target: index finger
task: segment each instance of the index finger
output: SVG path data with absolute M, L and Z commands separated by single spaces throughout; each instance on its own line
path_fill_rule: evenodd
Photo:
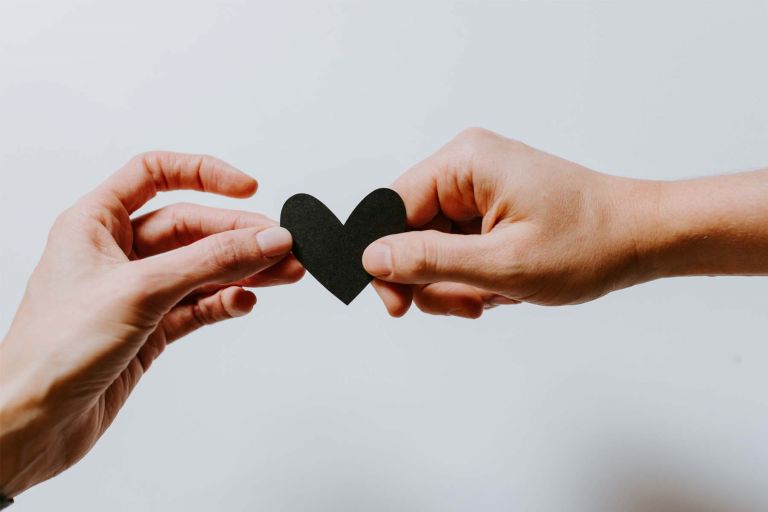
M 238 198 L 251 197 L 256 191 L 258 184 L 255 179 L 219 159 L 206 155 L 165 152 L 150 152 L 136 156 L 104 182 L 95 192 L 99 194 L 105 194 L 119 201 L 127 211 L 129 215 L 142 206 L 159 192 L 174 190 L 194 190 L 213 193 Z
M 468 221 L 481 215 L 476 198 L 475 178 L 473 174 L 474 161 L 479 137 L 474 129 L 464 131 L 432 155 L 409 169 L 394 182 L 391 188 L 401 196 L 406 206 L 408 225 L 412 227 L 423 227 L 441 213 L 453 221 Z

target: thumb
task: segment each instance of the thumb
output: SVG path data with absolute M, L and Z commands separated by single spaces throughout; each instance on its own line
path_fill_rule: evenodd
M 289 232 L 280 226 L 265 228 L 250 228 L 231 230 L 209 236 L 187 246 L 142 260 L 135 262 L 140 268 L 139 273 L 145 277 L 146 292 L 154 297 L 167 298 L 171 303 L 175 303 L 192 291 L 204 285 L 235 282 L 253 275 L 277 263 L 292 249 L 292 238 Z
M 501 266 L 497 255 L 500 248 L 498 234 L 492 233 L 477 235 L 449 234 L 431 230 L 409 232 L 385 237 L 369 245 L 363 255 L 363 264 L 367 272 L 385 281 L 409 284 L 423 284 L 444 281 L 459 282 L 492 289 L 494 283 L 498 286 L 498 278 L 501 274 Z

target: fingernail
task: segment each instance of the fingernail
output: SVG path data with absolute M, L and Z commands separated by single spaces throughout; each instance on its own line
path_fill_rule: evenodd
M 386 244 L 382 243 L 375 243 L 366 249 L 363 256 L 363 264 L 367 272 L 375 276 L 386 276 L 392 273 L 392 259 L 390 247 Z
M 516 304 L 520 302 L 501 295 L 493 295 L 488 301 L 489 304 L 494 306 L 501 305 L 507 305 Z
M 272 227 L 257 233 L 256 238 L 258 244 L 264 256 L 269 257 L 273 257 L 287 253 L 292 248 L 292 239 L 291 235 L 285 228 L 279 227 Z

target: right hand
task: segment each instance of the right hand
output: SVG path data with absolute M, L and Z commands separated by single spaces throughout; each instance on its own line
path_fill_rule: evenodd
M 402 316 L 413 300 L 424 312 L 478 318 L 486 307 L 523 301 L 545 305 L 582 303 L 648 278 L 640 258 L 640 241 L 636 239 L 638 219 L 653 205 L 658 183 L 607 176 L 482 129 L 467 129 L 432 156 L 407 171 L 391 186 L 405 201 L 410 232 L 385 237 L 369 245 L 362 258 L 366 270 L 377 278 L 373 283 L 391 315 Z

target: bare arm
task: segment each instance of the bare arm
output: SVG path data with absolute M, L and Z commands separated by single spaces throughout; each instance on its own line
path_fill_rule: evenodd
M 392 186 L 404 199 L 412 232 L 386 237 L 369 246 L 362 259 L 367 271 L 378 278 L 374 284 L 391 315 L 404 315 L 412 301 L 425 312 L 476 318 L 488 307 L 525 302 L 547 305 L 571 304 L 589 301 L 615 290 L 658 278 L 687 275 L 768 275 L 768 170 L 675 182 L 637 180 L 602 174 L 483 129 L 467 129 L 429 158 L 409 169 Z
M 658 195 L 655 212 L 641 233 L 649 278 L 695 275 L 768 275 L 768 169 L 737 174 L 657 184 Z

